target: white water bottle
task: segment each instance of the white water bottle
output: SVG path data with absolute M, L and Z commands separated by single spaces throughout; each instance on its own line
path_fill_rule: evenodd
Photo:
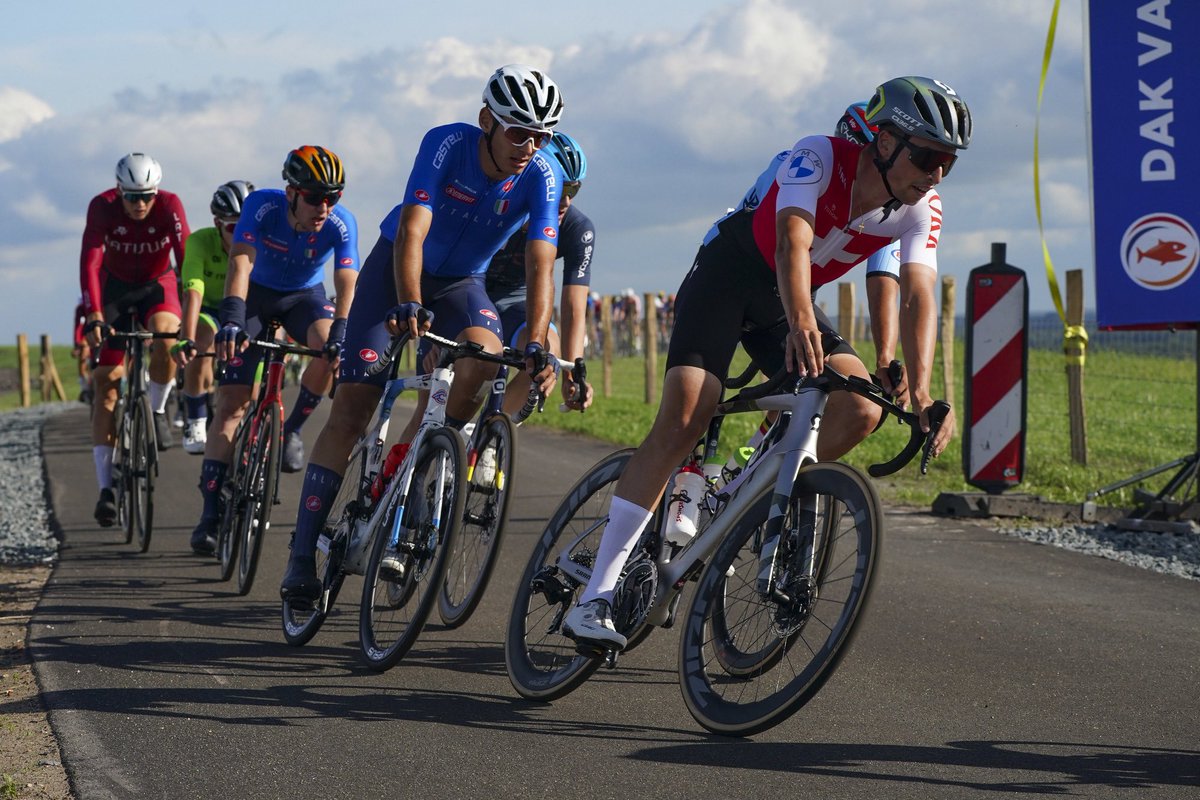
M 674 545 L 681 546 L 690 541 L 697 533 L 700 503 L 704 497 L 707 484 L 703 473 L 697 466 L 690 464 L 678 470 L 675 476 L 671 492 L 665 524 L 664 537 L 666 541 Z

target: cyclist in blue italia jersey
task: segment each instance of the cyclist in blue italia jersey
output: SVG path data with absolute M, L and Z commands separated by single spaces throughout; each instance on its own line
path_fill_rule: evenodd
M 548 144 L 564 109 L 560 89 L 542 70 L 514 63 L 496 70 L 485 86 L 477 126 L 461 122 L 432 128 L 423 139 L 401 203 L 382 221 L 380 238 L 365 261 L 347 329 L 345 355 L 330 416 L 316 442 L 305 475 L 288 567 L 281 585 L 281 595 L 296 604 L 319 596 L 314 557 L 318 535 L 345 471 L 350 450 L 367 425 L 382 392 L 385 374 L 372 378 L 365 373 L 393 336 L 404 329 L 416 335 L 427 330 L 449 338 L 478 343 L 491 353 L 501 350 L 500 315 L 485 291 L 484 274 L 492 258 L 516 230 L 528 222 L 526 249 L 529 341 L 526 351 L 530 376 L 548 393 L 556 381 L 547 363 L 545 347 L 553 303 L 553 269 L 559 233 L 558 208 L 563 175 L 555 160 L 538 152 Z M 460 428 L 475 413 L 478 389 L 495 374 L 493 366 L 467 359 L 455 365 L 456 378 L 447 405 L 446 424 Z
M 290 152 L 284 162 L 285 189 L 259 189 L 246 197 L 234 232 L 216 342 L 216 355 L 228 365 L 216 394 L 215 413 L 202 464 L 200 487 L 204 502 L 201 519 L 190 540 L 195 553 L 212 554 L 220 514 L 219 493 L 232 453 L 232 439 L 249 403 L 258 354 L 248 341 L 262 330 L 269 319 L 280 319 L 291 338 L 326 352 L 326 361 L 314 360 L 304 375 L 298 401 L 284 425 L 284 468 L 294 472 L 303 466 L 303 453 L 296 454 L 299 427 L 330 388 L 341 355 L 349 309 L 354 298 L 359 266 L 357 223 L 353 214 L 339 203 L 345 184 L 344 166 L 336 154 L 322 147 L 304 146 Z M 324 264 L 333 257 L 336 304 L 329 302 L 324 285 Z

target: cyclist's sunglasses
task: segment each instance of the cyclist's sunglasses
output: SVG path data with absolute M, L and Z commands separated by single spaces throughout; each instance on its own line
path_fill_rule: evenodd
M 157 193 L 155 192 L 123 192 L 123 196 L 124 200 L 132 204 L 141 202 L 149 204 L 153 201 Z
M 957 155 L 952 152 L 947 152 L 913 144 L 907 135 L 899 135 L 898 137 L 903 146 L 907 147 L 909 151 L 909 159 L 917 168 L 926 173 L 931 173 L 940 167 L 944 178 L 948 175 L 957 159 Z
M 342 195 L 342 191 L 334 191 L 330 192 L 316 191 L 298 190 L 300 196 L 306 203 L 314 207 L 318 207 L 323 204 L 327 204 L 331 208 L 338 203 Z
M 563 195 L 568 198 L 574 198 L 578 193 L 581 187 L 581 181 L 572 181 L 564 183 L 563 188 Z
M 538 130 L 520 126 L 506 121 L 497 115 L 493 113 L 493 117 L 502 127 L 505 138 L 514 146 L 520 148 L 532 141 L 534 149 L 541 149 L 548 145 L 553 135 L 551 131 Z

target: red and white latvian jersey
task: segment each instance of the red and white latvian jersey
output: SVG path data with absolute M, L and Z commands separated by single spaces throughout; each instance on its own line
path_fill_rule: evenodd
M 917 263 L 937 269 L 936 250 L 942 224 L 941 202 L 936 190 L 931 189 L 918 203 L 892 211 L 884 221 L 883 209 L 877 208 L 853 220 L 849 220 L 852 188 L 862 147 L 839 138 L 823 136 L 809 136 L 798 141 L 777 172 L 775 181 L 754 213 L 753 230 L 756 245 L 771 269 L 775 269 L 776 213 L 785 208 L 798 208 L 812 213 L 815 221 L 814 239 L 810 252 L 812 289 L 834 281 L 882 247 L 894 241 L 899 243 L 900 264 Z

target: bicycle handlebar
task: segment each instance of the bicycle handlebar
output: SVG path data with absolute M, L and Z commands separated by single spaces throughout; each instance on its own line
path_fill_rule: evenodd
M 910 438 L 901 451 L 889 461 L 869 466 L 867 471 L 873 477 L 878 478 L 894 473 L 911 461 L 918 451 L 923 451 L 919 469 L 922 475 L 926 474 L 935 438 L 951 408 L 949 404 L 937 399 L 928 409 L 927 416 L 930 428 L 927 434 L 921 430 L 919 412 L 906 410 L 884 394 L 882 389 L 874 383 L 857 376 L 846 376 L 826 364 L 822 374 L 814 378 L 799 378 L 784 367 L 767 381 L 745 390 L 721 405 L 726 406 L 740 406 L 773 394 L 794 393 L 806 386 L 816 387 L 826 392 L 844 390 L 861 396 L 878 405 L 885 414 L 893 414 L 903 423 L 910 426 Z M 822 343 L 826 353 L 830 352 L 842 342 L 841 336 L 827 332 Z

